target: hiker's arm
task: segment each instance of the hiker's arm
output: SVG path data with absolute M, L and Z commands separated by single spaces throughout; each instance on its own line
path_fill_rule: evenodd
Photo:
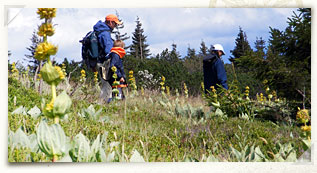
M 103 47 L 102 48 L 104 49 L 106 56 L 109 52 L 110 54 L 110 51 L 113 46 L 113 42 L 111 38 L 110 33 L 107 32 L 100 37 L 100 42 L 101 42 Z
M 215 63 L 217 74 L 217 78 L 220 84 L 226 89 L 228 89 L 227 80 L 226 72 L 224 66 L 224 65 L 220 59 L 215 62 Z

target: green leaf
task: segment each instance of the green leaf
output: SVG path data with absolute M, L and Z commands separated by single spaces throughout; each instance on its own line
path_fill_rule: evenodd
M 51 63 L 46 62 L 42 68 L 40 72 L 43 79 L 47 84 L 51 85 L 53 84 L 58 85 L 58 84 L 61 80 L 58 72 L 52 65 Z
M 59 95 L 57 96 L 54 103 L 54 107 L 53 110 L 54 116 L 59 116 L 61 118 L 67 113 L 71 110 L 70 109 L 72 102 L 71 98 L 66 94 L 66 91 L 64 91 Z
M 15 109 L 12 113 L 14 116 L 14 114 L 18 114 L 27 115 L 26 110 L 27 109 L 23 106 L 18 107 L 20 108 Z
M 143 158 L 137 150 L 133 150 L 133 153 L 130 159 L 130 162 L 145 162 L 144 158 Z
M 73 143 L 72 149 L 70 151 L 70 156 L 74 162 L 88 162 L 89 160 L 89 156 L 91 152 L 89 144 L 89 141 L 81 132 L 75 136 Z
M 23 132 L 21 128 L 19 128 L 14 134 L 12 138 L 12 148 L 20 147 L 24 147 L 31 148 L 30 141 L 27 135 Z
M 219 161 L 215 156 L 211 154 L 207 159 L 206 161 L 209 162 L 219 162 Z
M 34 106 L 34 107 L 30 109 L 27 113 L 34 119 L 37 119 L 40 114 L 41 114 L 41 110 L 36 106 Z
M 61 156 L 65 155 L 66 151 L 66 145 L 67 147 L 66 141 L 66 137 L 64 132 L 62 128 L 59 124 L 54 124 L 50 126 L 49 127 L 45 121 L 41 121 L 37 129 L 37 140 L 39 147 L 47 156 L 52 158 L 54 155 Z

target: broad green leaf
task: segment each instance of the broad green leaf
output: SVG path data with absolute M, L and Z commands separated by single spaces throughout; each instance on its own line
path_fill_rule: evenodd
M 12 145 L 13 148 L 18 147 L 24 147 L 31 148 L 30 145 L 30 141 L 27 135 L 23 132 L 21 128 L 19 128 L 14 134 L 12 139 L 12 143 L 13 147 Z
M 89 156 L 91 152 L 89 144 L 89 140 L 80 132 L 80 133 L 76 135 L 74 140 L 73 143 L 72 149 L 70 151 L 70 156 L 74 162 L 88 162 L 89 160 Z
M 41 110 L 36 106 L 34 106 L 34 107 L 30 109 L 27 113 L 34 119 L 37 119 L 40 114 L 41 114 Z
M 70 109 L 72 102 L 71 98 L 67 95 L 66 91 L 63 91 L 61 94 L 56 97 L 54 104 L 53 113 L 54 111 L 54 116 L 59 116 L 61 118 L 67 113 L 71 110 Z
M 207 159 L 206 161 L 209 162 L 219 162 L 219 161 L 215 156 L 211 154 Z
M 20 108 L 15 109 L 12 113 L 14 116 L 14 114 L 18 114 L 27 115 L 26 110 L 27 109 L 23 106 L 18 107 Z
M 130 162 L 145 162 L 144 158 L 143 158 L 137 150 L 133 150 L 133 152 L 131 153 L 133 153 L 130 159 Z
M 41 121 L 37 129 L 37 140 L 39 147 L 43 153 L 44 152 L 48 157 L 52 157 L 55 155 L 60 156 L 65 155 L 66 151 L 66 145 L 67 147 L 66 141 L 66 137 L 64 132 L 62 128 L 59 124 L 54 124 L 50 126 L 49 127 L 45 121 Z
M 297 151 L 292 151 L 285 160 L 285 162 L 296 162 L 297 161 L 296 152 Z

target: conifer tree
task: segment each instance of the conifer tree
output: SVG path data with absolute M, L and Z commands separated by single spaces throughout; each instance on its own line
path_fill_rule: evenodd
M 25 56 L 24 60 L 27 60 L 30 64 L 31 62 L 30 67 L 34 67 L 29 70 L 32 72 L 36 71 L 36 68 L 39 66 L 40 62 L 40 61 L 34 58 L 35 50 L 37 46 L 41 41 L 41 39 L 37 34 L 35 31 L 33 31 L 32 36 L 32 38 L 30 39 L 32 43 L 31 46 L 27 47 L 26 49 L 30 51 L 30 54 L 29 55 L 25 54 Z
M 200 50 L 199 54 L 205 56 L 207 55 L 208 48 L 207 48 L 205 43 L 202 39 L 202 41 L 200 45 Z
M 123 23 L 121 25 L 117 25 L 115 28 L 115 31 L 112 32 L 116 35 L 115 36 L 116 40 L 120 40 L 124 41 L 130 38 L 130 36 L 127 36 L 127 33 L 121 34 L 120 29 L 121 31 L 124 27 L 124 23 L 120 17 L 119 18 L 119 14 L 117 10 L 116 12 L 116 16 L 117 16 L 119 21 Z M 127 49 L 130 47 L 128 46 L 126 47 L 124 48 Z
M 240 57 L 245 55 L 252 50 L 247 39 L 246 33 L 243 31 L 241 27 L 239 27 L 239 32 L 235 42 L 236 44 L 234 49 L 230 51 L 232 53 L 233 57 L 230 57 L 229 60 L 234 63 L 237 67 L 241 64 L 236 63 L 236 60 L 240 58 Z
M 133 31 L 132 41 L 132 45 L 130 45 L 130 54 L 135 57 L 140 59 L 144 59 L 150 55 L 150 51 L 148 48 L 148 46 L 150 45 L 146 44 L 146 40 L 147 36 L 144 35 L 144 30 L 142 27 L 142 25 L 139 19 L 139 17 L 137 17 L 136 23 L 136 27 L 134 33 Z

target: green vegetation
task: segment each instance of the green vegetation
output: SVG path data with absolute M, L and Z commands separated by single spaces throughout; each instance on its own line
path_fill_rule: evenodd
M 57 9 L 43 9 L 37 10 L 41 19 L 46 19 L 39 28 L 38 36 L 43 36 L 43 42 L 35 43 L 29 49 L 38 61 L 46 62 L 42 69 L 32 70 L 16 67 L 15 63 L 9 64 L 8 91 L 8 162 L 136 162 L 173 161 L 177 162 L 188 161 L 262 161 L 295 161 L 311 146 L 310 103 L 310 36 L 310 9 L 299 9 L 300 15 L 289 18 L 289 26 L 285 31 L 271 30 L 272 38 L 266 52 L 264 42 L 261 38 L 256 41 L 256 51 L 252 50 L 247 41 L 245 32 L 240 28 L 231 64 L 225 65 L 228 76 L 229 90 L 221 88 L 216 90 L 212 88 L 208 94 L 203 93 L 202 57 L 210 51 L 202 40 L 199 55 L 194 49 L 188 48 L 188 55 L 181 59 L 174 43 L 171 52 L 167 49 L 154 57 L 147 58 L 145 40 L 146 36 L 142 35 L 143 49 L 136 46 L 132 48 L 136 54 L 127 55 L 124 59 L 125 70 L 128 75 L 128 88 L 124 88 L 126 100 L 115 99 L 109 104 L 99 99 L 100 88 L 97 74 L 87 70 L 84 66 L 73 61 L 69 63 L 66 58 L 61 66 L 50 60 L 50 56 L 56 53 L 57 47 L 47 42 L 47 37 L 55 34 L 51 22 Z M 135 34 L 144 32 L 138 19 Z M 299 62 L 299 66 L 294 66 Z

